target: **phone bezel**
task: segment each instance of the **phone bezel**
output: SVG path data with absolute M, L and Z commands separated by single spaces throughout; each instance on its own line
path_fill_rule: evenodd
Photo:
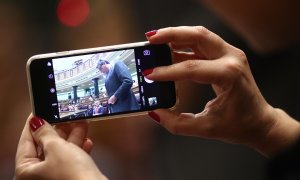
M 36 115 L 35 108 L 33 93 L 32 86 L 30 70 L 30 65 L 32 61 L 40 59 L 51 58 L 57 58 L 63 56 L 69 56 L 81 54 L 86 53 L 90 53 L 102 51 L 112 51 L 126 48 L 135 48 L 135 47 L 151 45 L 148 41 L 142 41 L 144 42 L 129 43 L 127 44 L 115 45 L 100 47 L 83 49 L 75 50 L 65 51 L 50 53 L 34 55 L 35 56 L 30 57 L 26 64 L 26 70 L 29 89 L 30 101 L 33 115 Z M 72 122 L 83 121 L 97 121 L 102 120 L 115 119 L 129 117 L 138 116 L 147 114 L 149 110 L 144 110 L 137 112 L 133 112 L 122 114 L 115 114 L 107 116 L 94 116 L 82 119 L 75 119 L 52 123 L 50 124 L 55 124 Z M 175 109 L 179 102 L 178 98 L 177 87 L 176 82 L 175 84 L 175 101 L 174 105 L 170 108 L 168 108 L 172 110 Z

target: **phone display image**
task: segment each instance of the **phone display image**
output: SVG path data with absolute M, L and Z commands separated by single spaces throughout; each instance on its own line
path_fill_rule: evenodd
M 31 101 L 33 109 L 33 114 L 46 120 L 50 123 L 56 123 L 84 119 L 107 119 L 144 113 L 159 108 L 169 108 L 174 107 L 177 101 L 174 82 L 164 81 L 153 81 L 143 76 L 142 71 L 159 66 L 172 64 L 170 48 L 165 44 L 159 45 L 151 45 L 145 42 L 105 47 L 77 50 L 72 51 L 37 55 L 30 58 L 27 63 L 27 72 Z
M 157 98 L 155 97 L 152 97 L 148 98 L 149 107 L 150 106 L 156 106 L 157 104 Z
M 139 90 L 135 57 L 133 49 L 125 50 L 77 56 L 52 59 L 57 95 L 59 114 L 60 119 L 73 119 L 77 117 L 83 117 L 101 115 L 138 110 L 141 108 L 140 94 Z

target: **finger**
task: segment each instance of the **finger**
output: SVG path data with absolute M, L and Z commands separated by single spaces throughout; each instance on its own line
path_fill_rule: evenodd
M 207 59 L 202 52 L 198 50 L 197 44 L 191 45 L 183 45 L 171 43 L 168 44 L 170 44 L 170 48 L 174 51 L 172 52 L 186 52 L 186 53 L 190 52 L 190 54 L 194 54 L 195 56 L 194 60 L 195 59 Z
M 82 147 L 84 141 L 86 137 L 88 130 L 88 122 L 84 121 L 80 122 L 78 122 L 70 124 L 71 128 L 70 134 L 69 135 L 67 139 L 67 141 L 72 143 L 80 147 Z
M 56 132 L 63 138 L 67 141 L 72 143 L 80 147 L 80 146 L 84 146 L 84 145 L 86 138 L 85 139 L 87 132 L 87 127 L 86 127 L 88 123 L 86 122 L 76 122 L 74 123 L 68 123 L 56 125 L 55 128 Z
M 48 145 L 52 142 L 57 142 L 62 139 L 58 136 L 58 135 L 56 131 L 54 129 L 49 123 L 42 119 L 38 117 L 33 117 L 29 122 L 31 133 L 35 142 L 41 147 L 46 157 L 47 152 L 52 150 L 48 149 Z
M 188 47 L 198 51 L 202 54 L 208 59 L 215 59 L 220 57 L 224 55 L 226 51 L 227 43 L 218 36 L 205 28 L 201 26 L 189 27 L 182 26 L 180 27 L 171 27 L 160 29 L 156 32 L 156 34 L 148 38 L 149 42 L 154 44 L 171 43 L 171 46 L 184 47 Z
M 68 137 L 71 131 L 71 128 L 69 123 L 65 123 L 63 124 L 59 124 L 54 126 L 54 128 L 60 137 L 61 137 L 66 140 L 67 140 Z
M 195 81 L 200 83 L 209 84 L 219 84 L 223 82 L 225 80 L 223 62 L 222 60 L 211 61 L 201 60 L 187 60 L 182 62 L 174 64 L 167 66 L 163 66 L 154 68 L 152 71 L 146 70 L 143 71 L 143 75 L 147 77 L 149 79 L 157 81 L 169 81 L 190 80 Z
M 176 63 L 177 63 L 188 60 L 192 60 L 203 59 L 204 57 L 200 55 L 196 54 L 193 52 L 184 52 L 178 51 L 174 51 L 172 52 L 173 62 Z
M 201 119 L 194 114 L 190 113 L 182 113 L 172 112 L 171 110 L 167 109 L 159 109 L 154 111 L 155 115 L 156 116 L 150 115 L 150 116 L 157 119 L 154 119 L 157 121 L 159 118 L 159 123 L 164 127 L 170 132 L 174 134 L 182 135 L 195 136 L 202 136 L 204 135 L 207 128 L 205 124 L 206 123 L 201 123 Z
M 83 143 L 82 148 L 82 149 L 89 154 L 90 154 L 93 148 L 93 143 L 91 139 L 87 138 L 86 137 Z
M 188 44 L 190 45 L 182 44 L 178 44 L 171 42 L 170 41 L 169 45 L 172 50 L 183 51 L 192 51 L 192 47 L 191 46 L 193 45 Z
M 38 161 L 38 156 L 34 140 L 30 132 L 29 122 L 33 117 L 31 113 L 26 121 L 26 122 L 23 130 L 18 144 L 16 156 L 16 166 L 18 166 L 25 162 L 27 162 L 30 160 L 34 161 Z

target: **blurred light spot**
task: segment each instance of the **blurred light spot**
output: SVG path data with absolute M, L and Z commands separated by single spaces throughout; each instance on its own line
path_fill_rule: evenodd
M 62 24 L 67 25 L 65 26 L 70 26 L 74 27 L 80 25 L 87 17 L 89 13 L 89 5 L 87 1 L 85 0 L 61 0 L 58 5 L 57 8 L 57 14 L 58 18 Z

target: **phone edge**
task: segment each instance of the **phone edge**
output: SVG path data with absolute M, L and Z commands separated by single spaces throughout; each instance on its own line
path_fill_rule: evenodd
M 30 71 L 30 65 L 33 60 L 40 58 L 47 58 L 51 57 L 55 58 L 61 56 L 70 55 L 74 55 L 82 53 L 91 53 L 97 51 L 102 51 L 119 49 L 126 48 L 131 48 L 135 47 L 140 46 L 150 45 L 149 41 L 143 41 L 139 42 L 129 43 L 124 44 L 112 45 L 100 47 L 90 48 L 66 51 L 62 51 L 49 53 L 41 54 L 34 55 L 29 58 L 26 64 L 26 68 L 27 80 L 29 90 L 30 102 L 33 116 L 34 114 L 35 116 L 35 108 L 32 90 L 31 76 Z M 125 117 L 129 117 L 145 115 L 150 111 L 144 111 L 142 112 L 136 112 L 125 114 L 101 117 L 96 117 L 84 119 L 80 119 L 72 121 L 72 122 L 83 121 L 97 121 L 104 120 L 117 119 Z M 170 108 L 166 109 L 174 110 L 177 106 L 179 104 L 178 91 L 178 87 L 176 83 L 174 81 L 175 85 L 175 92 L 176 100 L 174 104 L 175 105 Z M 53 123 L 50 124 L 70 123 L 72 123 L 68 121 L 65 122 Z

